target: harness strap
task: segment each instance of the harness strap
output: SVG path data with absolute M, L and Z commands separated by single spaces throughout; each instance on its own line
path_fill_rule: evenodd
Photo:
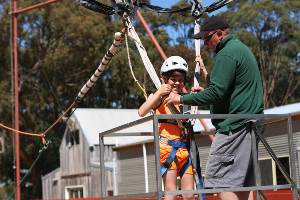
M 171 146 L 172 146 L 172 150 L 170 154 L 166 159 L 165 161 L 161 166 L 161 175 L 164 176 L 168 169 L 171 167 L 172 163 L 173 162 L 177 163 L 176 153 L 179 148 L 187 148 L 189 151 L 189 144 L 188 147 L 186 143 L 181 141 L 182 140 L 167 140 L 167 144 Z M 189 166 L 190 166 L 192 162 L 190 156 L 189 157 L 187 161 L 180 170 L 179 173 L 180 177 L 182 177 L 185 172 Z M 162 137 L 160 139 L 164 140 Z
M 174 119 L 160 119 L 159 118 L 158 123 L 165 123 L 169 124 L 178 125 L 177 121 Z
M 189 155 L 188 160 L 183 166 L 180 170 L 179 173 L 180 177 L 182 177 L 187 169 L 192 163 L 191 157 Z

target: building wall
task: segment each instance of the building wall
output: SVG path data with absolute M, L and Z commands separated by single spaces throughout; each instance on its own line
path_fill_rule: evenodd
M 64 175 L 69 175 L 79 173 L 83 173 L 89 171 L 89 167 L 90 155 L 89 146 L 83 135 L 81 131 L 79 131 L 79 144 L 68 145 L 67 140 L 67 136 L 68 132 L 75 130 L 68 127 L 65 132 L 60 148 L 60 162 L 61 174 Z
M 149 190 L 149 192 L 155 192 L 157 191 L 156 174 L 156 165 L 155 160 L 154 147 L 154 143 L 148 143 L 144 145 L 146 145 L 147 155 L 148 174 Z
M 43 199 L 64 199 L 65 197 L 66 187 L 71 187 L 82 186 L 84 189 L 84 193 L 85 197 L 100 197 L 100 179 L 99 150 L 99 146 L 95 146 L 91 149 L 86 139 L 81 131 L 77 126 L 73 124 L 69 124 L 66 129 L 62 141 L 60 148 L 60 168 L 42 177 L 43 191 Z M 68 131 L 72 131 L 77 130 L 75 129 L 79 130 L 79 144 L 68 145 L 67 139 L 67 135 Z M 106 171 L 107 190 L 113 190 L 113 172 L 111 169 Z M 105 161 L 112 161 L 113 157 L 112 150 L 112 146 L 106 146 Z
M 58 168 L 47 175 L 42 177 L 42 187 L 43 199 L 59 199 L 63 198 L 63 196 L 61 190 L 60 171 L 60 169 Z
M 118 194 L 120 195 L 125 194 L 129 194 L 144 193 L 145 191 L 144 169 L 143 152 L 142 145 L 135 145 L 137 146 L 133 146 L 122 149 L 122 153 L 118 154 L 117 155 L 117 180 Z

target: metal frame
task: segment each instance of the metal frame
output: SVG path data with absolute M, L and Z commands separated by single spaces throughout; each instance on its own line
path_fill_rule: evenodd
M 44 2 L 35 4 L 24 8 L 19 9 L 17 6 L 17 0 L 11 0 L 11 13 L 10 11 L 11 17 L 11 75 L 13 92 L 12 97 L 12 101 L 14 105 L 12 109 L 13 117 L 13 121 L 12 123 L 15 130 L 17 130 L 14 134 L 15 162 L 16 171 L 15 172 L 16 179 L 15 199 L 20 200 L 21 198 L 21 189 L 20 182 L 21 184 L 20 171 L 20 144 L 19 133 L 17 132 L 19 129 L 19 108 L 20 110 L 19 101 L 19 75 L 18 40 L 18 17 L 19 15 L 30 11 L 39 8 L 44 7 L 48 5 L 60 1 L 58 0 L 48 0 Z
M 157 191 L 156 195 L 157 199 L 162 199 L 163 195 L 167 194 L 171 195 L 190 194 L 199 194 L 206 193 L 204 194 L 225 192 L 250 191 L 256 191 L 258 200 L 260 199 L 261 191 L 266 190 L 286 189 L 291 188 L 293 192 L 293 199 L 297 200 L 299 196 L 299 190 L 294 180 L 296 178 L 295 163 L 297 160 L 295 147 L 294 146 L 292 128 L 292 114 L 173 114 L 169 115 L 165 114 L 163 115 L 156 115 L 150 116 L 128 123 L 106 131 L 99 133 L 101 177 L 101 190 L 102 198 L 106 198 L 105 179 L 104 152 L 104 144 L 103 137 L 108 136 L 127 136 L 132 135 L 139 136 L 145 135 L 145 133 L 125 134 L 127 133 L 116 133 L 116 132 L 148 121 L 153 120 L 153 130 L 155 149 L 156 175 L 157 187 Z M 158 119 L 198 119 L 200 118 L 221 119 L 227 118 L 244 119 L 277 119 L 282 118 L 287 119 L 289 153 L 290 159 L 291 177 L 286 171 L 267 142 L 260 133 L 254 132 L 251 135 L 252 138 L 256 138 L 257 140 L 252 140 L 252 149 L 254 150 L 252 153 L 255 172 L 256 186 L 250 187 L 235 187 L 231 188 L 209 189 L 201 189 L 190 191 L 183 191 L 183 190 L 172 192 L 166 192 L 162 190 L 162 178 L 160 173 L 159 138 Z M 261 186 L 261 178 L 258 164 L 257 141 L 258 140 L 262 142 L 266 149 L 273 159 L 289 183 L 284 185 L 277 185 Z M 149 192 L 144 194 L 150 194 Z

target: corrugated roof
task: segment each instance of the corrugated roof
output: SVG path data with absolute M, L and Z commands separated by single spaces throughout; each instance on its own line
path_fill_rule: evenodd
M 72 117 L 76 119 L 86 138 L 90 146 L 97 144 L 99 144 L 99 140 L 98 133 L 111 129 L 129 122 L 131 122 L 141 118 L 138 115 L 138 109 L 101 109 L 81 108 L 77 108 L 73 114 Z M 133 140 L 136 142 L 151 139 L 153 136 L 141 136 L 137 137 L 129 136 L 124 136 L 120 137 L 105 137 L 104 141 L 108 146 L 109 144 L 114 145 L 123 144 Z M 150 132 L 154 131 L 153 130 L 152 120 L 144 123 L 124 130 L 119 132 L 123 133 Z
M 296 113 L 300 112 L 300 103 L 292 103 L 294 104 L 290 104 L 276 107 L 268 109 L 267 109 L 263 112 L 266 114 L 289 114 Z

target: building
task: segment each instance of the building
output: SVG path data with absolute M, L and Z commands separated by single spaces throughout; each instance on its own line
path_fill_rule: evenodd
M 67 199 L 77 197 L 100 197 L 100 183 L 99 142 L 98 133 L 138 119 L 139 117 L 136 109 L 76 109 L 76 110 L 68 121 L 60 147 L 60 167 L 57 169 L 42 177 L 43 191 L 43 199 Z M 132 142 L 133 138 L 131 137 L 108 137 L 104 139 L 105 147 L 105 164 L 107 181 L 106 182 L 106 188 L 109 195 L 113 195 L 114 185 L 116 177 L 115 174 L 115 154 L 112 150 L 113 147 L 119 144 L 124 145 Z M 151 122 L 126 130 L 129 133 L 138 131 L 147 132 L 151 132 L 153 128 Z M 148 140 L 153 137 L 144 136 L 143 137 L 135 138 L 134 141 L 143 141 Z

